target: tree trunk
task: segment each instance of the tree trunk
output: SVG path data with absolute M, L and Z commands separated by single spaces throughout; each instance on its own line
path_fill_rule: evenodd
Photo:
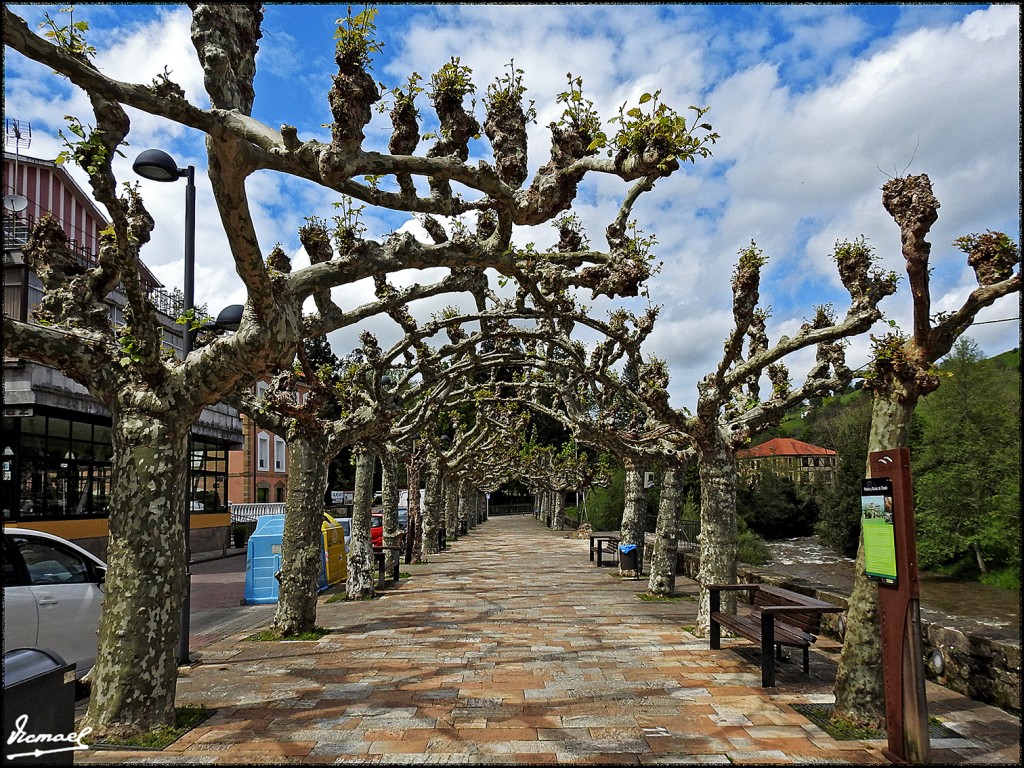
M 559 531 L 563 529 L 565 514 L 565 498 L 564 493 L 560 490 L 555 490 L 552 494 L 552 528 Z
M 371 514 L 373 495 L 373 483 L 376 457 L 369 449 L 357 445 L 353 450 L 356 460 L 354 499 L 350 541 L 347 565 L 347 600 L 367 599 L 374 597 L 374 562 L 370 536 Z
M 456 479 L 447 475 L 442 475 L 442 487 L 446 536 L 450 542 L 458 538 L 458 483 Z
M 636 546 L 638 570 L 642 571 L 643 563 L 643 551 L 645 535 L 646 513 L 646 498 L 643 486 L 643 473 L 631 459 L 625 459 L 625 498 L 624 511 L 620 531 L 621 544 L 626 545 L 632 544 Z
M 678 523 L 680 504 L 680 487 L 679 478 L 680 470 L 674 466 L 669 466 L 663 473 L 648 589 L 651 594 L 665 596 L 674 594 L 677 562 L 678 540 Z
M 186 585 L 184 526 L 187 442 L 190 420 L 181 415 L 172 423 L 151 412 L 126 411 L 116 403 L 112 409 L 113 432 L 112 491 L 109 522 L 108 567 L 97 659 L 90 676 L 91 692 L 86 722 L 98 738 L 121 738 L 135 736 L 174 722 L 174 701 L 177 673 L 177 650 L 181 629 L 181 614 Z
M 318 583 L 322 568 L 322 543 L 323 501 L 327 486 L 328 463 L 330 459 L 327 437 L 323 434 L 300 434 L 296 429 L 288 436 L 289 456 L 288 496 L 286 501 L 278 604 L 272 630 L 285 637 L 312 631 L 315 626 Z
M 856 559 L 854 586 L 848 605 L 846 634 L 841 652 L 834 691 L 836 699 L 834 710 L 835 715 L 867 727 L 882 728 L 885 718 L 885 707 L 880 630 L 876 584 L 865 576 L 863 538 L 861 537 Z M 903 402 L 876 395 L 873 401 L 871 426 L 868 444 L 868 453 L 905 447 L 908 443 L 910 421 L 916 398 L 904 397 Z M 865 478 L 870 474 L 870 464 L 865 467 Z
M 407 551 L 411 563 L 417 564 L 421 562 L 423 547 L 422 511 L 420 499 L 420 462 L 414 458 L 407 466 L 408 489 L 408 514 Z
M 382 467 L 382 509 L 383 531 L 382 542 L 384 547 L 398 547 L 401 542 L 401 532 L 399 527 L 397 510 L 398 502 L 398 463 L 397 458 L 391 450 L 384 448 L 380 455 Z M 390 573 L 395 564 L 396 554 L 391 550 L 385 549 L 385 570 Z
M 432 462 L 428 467 L 425 481 L 424 508 L 422 515 L 422 539 L 421 556 L 438 553 L 438 537 L 441 525 L 440 480 L 436 465 Z
M 971 546 L 976 559 L 980 574 L 984 577 L 988 572 L 986 564 L 979 546 L 977 542 L 972 542 Z
M 456 488 L 457 490 L 457 532 L 460 536 L 463 532 L 468 532 L 469 527 L 472 490 L 468 479 L 463 478 L 457 482 Z
M 708 584 L 719 583 L 731 584 L 736 582 L 737 566 L 736 473 L 734 454 L 723 441 L 714 439 L 713 444 L 700 452 L 699 473 L 701 488 L 701 530 L 700 563 L 697 580 L 700 587 L 698 615 L 696 633 L 700 636 L 707 635 L 710 623 L 710 610 Z M 731 611 L 735 610 L 735 593 L 727 593 L 723 597 L 723 610 Z

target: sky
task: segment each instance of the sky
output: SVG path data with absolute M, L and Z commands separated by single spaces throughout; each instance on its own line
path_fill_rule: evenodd
M 529 128 L 531 174 L 548 159 L 549 124 L 561 116 L 556 94 L 566 90 L 568 73 L 583 79 L 584 93 L 605 121 L 646 93 L 660 92 L 659 99 L 683 113 L 690 104 L 709 108 L 705 118 L 720 136 L 711 158 L 684 166 L 642 198 L 633 213 L 641 230 L 656 238 L 655 255 L 664 266 L 649 284 L 650 301 L 663 309 L 644 351 L 669 361 L 673 406 L 694 408 L 697 381 L 716 367 L 732 321 L 730 278 L 740 250 L 754 241 L 768 258 L 761 280 L 761 306 L 770 309 L 769 339 L 792 334 L 824 303 L 844 315 L 849 303 L 830 256 L 837 242 L 864 237 L 884 267 L 904 275 L 898 293 L 883 302 L 886 319 L 909 331 L 910 307 L 897 227 L 881 206 L 881 186 L 892 176 L 927 173 L 942 207 L 931 233 L 933 312 L 957 309 L 977 282 L 953 240 L 965 234 L 999 230 L 1020 242 L 1020 13 L 1016 5 L 658 4 L 392 4 L 378 6 L 377 38 L 384 46 L 372 61 L 372 75 L 388 88 L 403 85 L 414 71 L 425 80 L 454 57 L 472 70 L 480 122 L 484 89 L 514 65 L 535 104 L 538 119 Z M 267 4 L 257 65 L 255 117 L 272 127 L 296 125 L 300 139 L 327 140 L 335 29 L 345 4 Z M 209 106 L 189 32 L 190 12 L 185 4 L 84 4 L 74 6 L 74 21 L 87 20 L 97 68 L 118 79 L 146 84 L 166 69 L 194 103 Z M 130 163 L 143 148 L 164 148 L 182 165 L 195 165 L 198 203 L 196 301 L 212 311 L 246 298 L 231 260 L 209 186 L 203 135 L 131 109 L 132 129 L 115 169 L 120 180 L 135 180 Z M 4 116 L 32 124 L 32 145 L 22 153 L 51 160 L 61 151 L 65 114 L 94 125 L 89 101 L 80 90 L 12 51 L 4 52 Z M 307 216 L 333 217 L 337 195 L 304 182 L 264 172 L 251 177 L 247 186 L 264 253 L 280 242 L 297 266 L 307 263 L 296 233 Z M 185 185 L 142 181 L 140 189 L 158 227 L 141 257 L 167 287 L 182 285 Z M 574 208 L 595 247 L 604 247 L 603 230 L 613 218 L 628 185 L 611 177 L 587 177 Z M 1011 296 L 983 311 L 968 334 L 988 356 L 1020 346 L 1019 296 Z M 385 345 L 400 335 L 390 320 L 382 318 L 330 336 L 339 355 L 356 347 L 359 330 L 373 330 Z M 404 215 L 367 209 L 362 212 L 369 236 L 382 237 L 394 229 L 417 229 Z M 61 19 L 60 5 L 8 5 L 34 28 L 48 14 Z M 364 147 L 385 152 L 391 123 L 381 114 L 371 122 Z M 557 239 L 552 227 L 518 229 L 515 242 L 549 246 Z M 373 298 L 367 281 L 335 292 L 337 301 L 353 307 Z M 854 370 L 869 362 L 868 334 L 850 341 L 846 361 Z M 786 359 L 794 382 L 800 384 L 814 357 L 812 349 Z M 596 313 L 619 306 L 642 312 L 648 300 L 589 301 Z M 417 303 L 412 312 L 421 319 L 455 301 L 451 297 Z M 402 285 L 439 276 L 436 271 L 395 276 Z M 490 157 L 485 136 L 471 148 L 471 161 Z M 430 103 L 421 96 L 424 133 L 432 129 Z M 85 188 L 84 173 L 68 169 Z

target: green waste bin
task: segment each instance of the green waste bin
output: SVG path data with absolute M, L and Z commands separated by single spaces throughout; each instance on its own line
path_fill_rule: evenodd
M 78 745 L 75 741 L 40 740 L 48 736 L 68 739 L 74 731 L 76 665 L 67 663 L 54 652 L 39 648 L 18 648 L 5 653 L 3 659 L 4 765 L 72 765 L 74 752 Z

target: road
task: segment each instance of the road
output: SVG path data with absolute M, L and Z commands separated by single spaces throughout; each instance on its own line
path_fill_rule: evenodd
M 263 628 L 271 622 L 277 605 L 241 605 L 244 598 L 246 557 L 242 554 L 191 565 L 192 580 L 189 651 L 194 652 L 230 634 Z

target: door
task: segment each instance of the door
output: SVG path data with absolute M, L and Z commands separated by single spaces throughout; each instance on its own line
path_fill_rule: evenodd
M 66 661 L 76 665 L 76 673 L 80 677 L 95 664 L 99 623 L 103 596 L 99 581 L 100 569 L 85 555 L 56 541 L 17 534 L 9 534 L 16 545 L 28 572 L 29 588 L 38 610 L 37 646 L 54 651 Z
M 38 628 L 38 610 L 20 556 L 12 543 L 5 534 L 3 540 L 3 583 L 4 595 L 3 618 L 3 648 L 4 652 L 17 648 L 36 647 Z

